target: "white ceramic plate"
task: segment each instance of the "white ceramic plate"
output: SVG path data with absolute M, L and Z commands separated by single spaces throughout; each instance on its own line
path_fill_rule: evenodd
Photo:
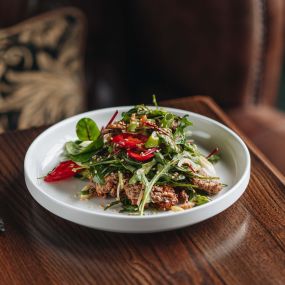
M 218 175 L 227 186 L 208 203 L 182 212 L 171 212 L 173 211 L 150 213 L 146 212 L 146 216 L 133 216 L 121 213 L 115 208 L 104 211 L 102 205 L 109 203 L 104 199 L 93 199 L 86 201 L 81 201 L 75 196 L 85 183 L 74 178 L 64 181 L 53 183 L 45 183 L 41 178 L 58 164 L 64 143 L 76 138 L 75 127 L 78 120 L 83 117 L 89 117 L 95 120 L 99 126 L 105 125 L 116 110 L 120 113 L 132 107 L 116 107 L 83 113 L 65 120 L 52 126 L 35 139 L 28 150 L 25 158 L 24 167 L 26 185 L 31 194 L 38 203 L 51 212 L 67 220 L 86 226 L 98 229 L 117 232 L 131 232 L 135 233 L 163 231 L 184 227 L 203 221 L 223 211 L 234 203 L 243 193 L 248 185 L 250 174 L 250 157 L 249 152 L 245 144 L 233 131 L 221 124 L 204 116 L 182 110 L 170 108 L 166 109 L 180 116 L 187 114 L 193 123 L 192 131 L 195 142 L 204 153 L 208 153 L 213 149 L 218 146 L 221 151 L 221 159 L 215 166 Z

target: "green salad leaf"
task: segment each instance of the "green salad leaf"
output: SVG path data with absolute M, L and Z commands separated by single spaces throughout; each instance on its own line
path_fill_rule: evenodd
M 71 159 L 76 162 L 84 162 L 89 160 L 97 150 L 100 150 L 103 146 L 103 139 L 100 135 L 95 141 L 83 141 L 85 142 L 79 141 L 70 141 L 66 143 L 64 147 L 65 155 L 70 159 Z
M 97 125 L 92 119 L 88 118 L 83 118 L 79 120 L 76 126 L 76 133 L 80 141 L 94 141 L 99 137 L 100 133 L 100 131 Z

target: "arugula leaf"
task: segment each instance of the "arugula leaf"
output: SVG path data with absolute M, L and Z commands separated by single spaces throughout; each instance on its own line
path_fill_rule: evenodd
M 155 152 L 155 155 L 154 153 L 156 161 L 162 164 L 165 164 L 165 159 L 161 152 L 159 151 L 157 152 Z
M 169 113 L 161 108 L 158 108 L 158 105 L 156 109 L 151 109 L 146 106 L 142 104 L 141 105 L 137 105 L 128 111 L 122 113 L 122 120 L 127 123 L 130 122 L 130 118 L 133 113 L 134 113 L 138 116 L 147 115 L 148 119 L 153 118 L 162 118 Z M 156 107 L 155 103 L 154 104 Z
M 150 109 L 144 105 L 142 104 L 143 105 L 139 105 L 135 106 L 126 112 L 123 112 L 122 115 L 122 120 L 128 123 L 130 120 L 132 114 L 135 113 L 140 116 L 140 115 L 144 115 L 149 113 Z
M 125 213 L 123 212 L 133 213 L 138 212 L 139 209 L 138 206 L 134 205 L 127 205 L 123 206 L 122 210 L 119 211 L 119 213 Z
M 198 149 L 197 145 L 189 143 L 190 142 L 186 142 L 184 145 L 185 150 L 189 151 L 191 154 L 192 155 L 196 157 L 196 156 L 199 157 L 201 156 L 201 154 L 199 150 Z
M 181 119 L 180 121 L 181 123 L 181 127 L 186 128 L 184 127 L 191 126 L 194 124 L 190 121 L 189 122 L 188 115 L 184 115 Z
M 143 171 L 139 171 L 142 169 L 140 169 L 137 171 L 138 175 L 138 177 L 143 184 L 145 185 L 145 189 L 144 194 L 139 206 L 140 215 L 143 215 L 145 206 L 146 203 L 150 202 L 150 195 L 152 188 L 162 175 L 163 175 L 175 164 L 179 161 L 179 156 L 175 156 L 172 160 L 165 164 L 156 174 L 151 180 L 152 181 L 148 181 Z
M 80 199 L 88 199 L 92 196 L 93 190 L 89 185 L 87 185 L 83 187 L 80 192 Z
M 154 159 L 150 161 L 143 164 L 142 168 L 144 171 L 145 175 L 147 175 L 152 168 L 153 168 L 156 163 L 156 162 Z
M 120 160 L 116 159 L 106 159 L 108 160 L 97 161 L 99 162 L 90 163 L 91 166 L 106 165 L 112 165 L 110 164 L 116 165 L 120 165 Z
M 198 188 L 197 186 L 190 183 L 182 183 L 171 181 L 173 182 L 170 182 L 172 186 L 177 187 L 183 187 L 192 189 L 194 188 Z
M 156 99 L 156 95 L 154 93 L 152 97 L 153 99 L 153 103 L 155 107 L 156 105 L 156 108 L 158 108 L 158 104 Z
M 114 206 L 115 205 L 119 204 L 122 202 L 120 200 L 116 200 L 108 204 L 104 207 L 104 211 Z
M 142 163 L 140 162 L 135 161 L 128 158 L 127 155 L 123 154 L 122 157 L 122 158 L 124 161 L 125 162 L 130 165 L 137 167 L 141 167 L 142 165 Z
M 152 160 L 146 163 L 144 163 L 140 169 L 138 169 L 130 179 L 129 182 L 130 184 L 134 184 L 141 180 L 141 178 L 140 176 L 143 171 L 144 176 L 145 174 L 146 176 L 156 163 L 155 159 Z
M 174 142 L 177 144 L 183 144 L 181 145 L 185 144 L 186 140 L 186 138 L 184 133 L 185 132 L 180 129 L 178 127 L 174 134 Z
M 93 182 L 100 184 L 98 185 L 103 185 L 105 182 L 104 176 L 102 172 L 102 168 L 98 167 L 92 167 L 92 169 L 93 179 L 92 177 Z
M 129 200 L 126 198 L 122 198 L 121 200 L 122 206 L 122 210 L 120 210 L 120 213 L 127 212 L 131 213 L 138 212 L 139 209 L 137 205 L 132 205 L 130 200 Z
M 187 115 L 183 116 L 185 117 L 180 118 L 180 122 L 178 126 L 175 131 L 174 136 L 174 140 L 176 144 L 185 144 L 186 140 L 186 137 L 185 128 L 192 125 L 192 122 L 188 120 Z
M 129 165 L 126 163 L 121 162 L 122 167 L 129 171 L 130 172 L 132 173 L 137 169 L 133 166 Z
M 168 113 L 167 113 L 161 121 L 161 127 L 166 128 L 171 128 L 171 127 L 176 116 L 174 114 Z
M 167 150 L 167 152 L 172 153 L 179 153 L 181 151 L 180 147 L 176 144 L 172 136 L 167 135 L 159 133 L 158 134 L 158 135 L 162 142 L 165 146 Z
M 216 154 L 213 155 L 207 159 L 209 160 L 208 161 L 212 163 L 212 164 L 216 163 L 220 160 L 220 156 L 218 155 L 214 155 Z
M 76 133 L 78 137 L 81 141 L 94 141 L 99 137 L 100 133 L 100 131 L 97 125 L 92 119 L 88 118 L 83 118 L 79 120 L 76 126 Z

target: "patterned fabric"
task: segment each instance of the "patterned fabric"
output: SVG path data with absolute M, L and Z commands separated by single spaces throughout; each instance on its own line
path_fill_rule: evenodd
M 83 91 L 82 37 L 84 28 L 81 13 L 73 8 L 65 8 L 29 20 L 16 26 L 0 31 L 0 132 L 7 130 L 20 129 L 52 123 L 82 111 L 84 98 Z

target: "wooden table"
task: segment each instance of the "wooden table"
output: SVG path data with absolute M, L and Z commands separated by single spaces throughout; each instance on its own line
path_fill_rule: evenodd
M 202 223 L 186 228 L 169 232 L 150 234 L 122 234 L 103 232 L 83 227 L 64 220 L 50 213 L 35 202 L 26 188 L 23 175 L 23 162 L 26 150 L 35 137 L 45 129 L 44 128 L 6 133 L 0 137 L 0 216 L 4 219 L 6 230 L 4 234 L 0 234 L 0 284 L 206 284 L 285 284 L 284 223 L 285 188 L 283 178 L 249 141 L 243 136 L 251 151 L 252 161 L 252 171 L 250 184 L 245 193 L 234 205 L 224 212 Z M 186 109 L 206 115 L 224 123 L 239 132 L 220 109 L 209 99 L 198 97 L 193 99 L 187 98 L 165 102 L 165 105 Z

